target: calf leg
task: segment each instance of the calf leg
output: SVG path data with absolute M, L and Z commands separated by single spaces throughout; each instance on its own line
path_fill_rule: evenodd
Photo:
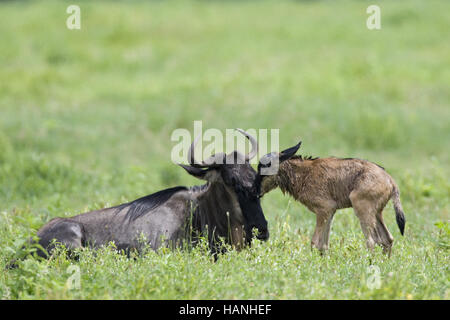
M 377 222 L 376 229 L 376 233 L 377 231 L 379 241 L 377 243 L 383 247 L 384 252 L 390 255 L 392 246 L 394 239 L 393 237 L 387 228 L 383 220 L 382 214 L 382 210 L 379 210 L 376 215 Z
M 356 215 L 360 221 L 361 227 L 365 236 L 367 247 L 372 250 L 376 244 L 377 244 L 383 247 L 385 253 L 390 253 L 390 249 L 392 245 L 393 238 L 384 223 L 381 214 L 382 210 L 377 209 L 376 203 L 371 199 L 367 199 L 360 197 L 352 192 L 350 198 Z
M 316 226 L 311 242 L 312 247 L 316 248 L 322 252 L 328 250 L 329 240 L 329 236 L 332 220 L 335 213 L 335 208 L 331 209 L 326 209 L 316 210 Z

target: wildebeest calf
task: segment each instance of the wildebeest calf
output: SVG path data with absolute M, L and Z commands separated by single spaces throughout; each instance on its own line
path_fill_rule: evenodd
M 302 158 L 302 156 L 293 156 L 288 160 L 281 163 L 277 174 L 261 176 L 261 196 L 278 186 L 284 193 L 288 193 L 316 214 L 316 228 L 313 235 L 311 245 L 323 251 L 328 249 L 330 228 L 333 217 L 337 209 L 353 207 L 355 213 L 359 220 L 369 248 L 373 248 L 375 244 L 381 245 L 386 253 L 390 253 L 394 239 L 383 221 L 382 212 L 389 199 L 393 199 L 396 216 L 396 221 L 403 236 L 405 225 L 405 218 L 400 200 L 399 189 L 393 178 L 381 167 L 369 161 L 351 158 Z M 258 168 L 259 173 L 264 166 L 269 166 L 273 159 L 281 156 L 283 153 L 271 153 L 261 158 Z

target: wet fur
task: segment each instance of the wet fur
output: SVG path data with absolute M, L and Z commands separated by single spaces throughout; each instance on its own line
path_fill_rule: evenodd
M 376 243 L 380 245 L 389 253 L 394 239 L 383 222 L 382 211 L 392 197 L 396 214 L 396 220 L 402 235 L 404 231 L 405 219 L 399 196 L 399 190 L 393 178 L 380 166 L 365 160 L 350 158 L 304 158 L 300 156 L 295 156 L 280 164 L 279 170 L 276 175 L 262 177 L 262 195 L 279 186 L 283 193 L 288 193 L 316 214 L 316 227 L 312 240 L 312 245 L 322 251 L 328 249 L 330 228 L 336 210 L 352 207 L 359 220 L 369 248 L 373 248 Z

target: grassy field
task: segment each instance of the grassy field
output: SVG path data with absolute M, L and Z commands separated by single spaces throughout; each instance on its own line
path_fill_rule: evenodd
M 303 140 L 302 154 L 321 156 L 360 157 L 383 165 L 398 183 L 407 220 L 405 236 L 400 236 L 390 203 L 383 214 L 395 241 L 390 259 L 377 250 L 368 253 L 360 226 L 351 208 L 337 213 L 333 223 L 329 251 L 324 257 L 309 248 L 316 216 L 277 190 L 265 196 L 262 202 L 272 238 L 240 252 L 230 251 L 214 263 L 203 245 L 189 251 L 160 250 L 132 260 L 106 247 L 96 254 L 86 249 L 78 262 L 68 260 L 63 253 L 46 262 L 30 258 L 22 262 L 19 269 L 0 271 L 0 298 L 9 299 L 449 299 L 450 112 L 450 1 L 377 1 L 381 8 L 382 30 L 370 31 L 366 28 L 368 2 L 359 1 L 77 1 L 81 8 L 81 30 L 66 29 L 66 7 L 74 1 L 0 1 L 0 270 L 17 254 L 24 240 L 52 217 L 74 215 L 84 211 L 115 205 L 171 186 L 201 184 L 170 161 L 172 131 L 177 128 L 193 129 L 193 120 L 203 120 L 203 128 L 279 128 L 282 149 Z M 370 286 L 379 270 L 380 286 Z M 68 286 L 79 275 L 79 286 Z

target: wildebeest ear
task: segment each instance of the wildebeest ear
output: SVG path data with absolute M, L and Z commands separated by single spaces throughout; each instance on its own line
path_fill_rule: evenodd
M 202 169 L 187 165 L 179 164 L 179 166 L 180 166 L 186 170 L 189 174 L 197 178 L 204 180 L 211 181 L 216 175 L 216 170 L 212 169 Z
M 298 144 L 279 153 L 279 161 L 280 163 L 292 157 L 297 152 L 301 145 L 302 141 L 301 140 Z

